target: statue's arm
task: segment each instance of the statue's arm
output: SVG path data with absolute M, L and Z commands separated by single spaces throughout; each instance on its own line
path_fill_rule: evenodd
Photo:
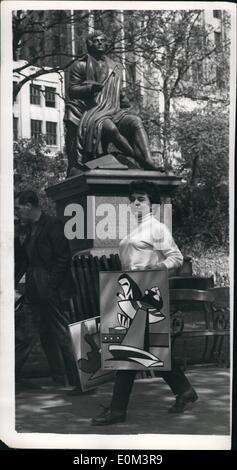
M 86 79 L 86 62 L 82 61 L 78 61 L 74 63 L 70 71 L 69 86 L 68 92 L 71 99 L 79 99 L 83 100 L 90 99 L 94 94 L 94 89 L 92 83 L 85 83 Z
M 119 74 L 120 78 L 120 108 L 130 108 L 131 106 L 131 104 L 128 98 L 126 93 L 126 89 L 123 85 L 123 76 L 122 67 L 120 63 L 114 62 L 111 63 L 115 64 L 116 72 Z

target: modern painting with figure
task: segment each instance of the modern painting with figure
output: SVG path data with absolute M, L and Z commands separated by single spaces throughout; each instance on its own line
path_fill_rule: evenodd
M 170 327 L 167 270 L 158 271 L 141 271 L 100 273 L 100 301 L 101 323 L 102 367 L 106 369 L 128 369 L 153 371 L 153 369 L 170 370 Z

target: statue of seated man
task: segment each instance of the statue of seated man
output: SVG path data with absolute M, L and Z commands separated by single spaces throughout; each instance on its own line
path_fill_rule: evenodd
M 111 60 L 106 54 L 106 39 L 102 31 L 95 31 L 87 37 L 87 45 L 88 53 L 74 62 L 70 70 L 69 84 L 65 115 L 66 131 L 66 149 L 68 160 L 68 176 L 75 174 L 77 169 L 83 168 L 86 162 L 104 155 L 108 154 L 108 147 L 111 142 L 120 153 L 127 157 L 131 157 L 138 162 L 141 168 L 149 170 L 161 170 L 152 160 L 147 135 L 140 118 L 129 110 L 130 105 L 121 87 L 121 65 Z

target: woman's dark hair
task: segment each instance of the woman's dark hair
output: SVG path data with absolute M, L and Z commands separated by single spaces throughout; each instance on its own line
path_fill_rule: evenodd
M 146 194 L 148 197 L 151 204 L 160 204 L 160 194 L 159 189 L 157 185 L 151 182 L 144 180 L 135 180 L 137 181 L 132 181 L 129 185 L 129 191 L 128 195 L 130 200 L 132 194 L 137 193 Z
M 37 195 L 36 192 L 35 192 L 31 190 L 25 190 L 18 194 L 17 197 L 19 201 L 19 204 L 24 205 L 28 203 L 30 203 L 32 206 L 37 207 L 39 206 L 39 200 Z

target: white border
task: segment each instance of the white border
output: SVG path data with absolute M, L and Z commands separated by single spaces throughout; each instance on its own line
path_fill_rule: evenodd
M 233 272 L 234 234 L 233 220 L 234 208 L 234 188 L 235 98 L 236 68 L 236 35 L 235 31 L 236 9 L 234 3 L 222 2 L 147 2 L 125 1 L 121 2 L 59 1 L 9 1 L 1 2 L 1 39 L 2 59 L 1 66 L 1 155 L 0 218 L 1 222 L 0 243 L 1 254 L 0 277 L 1 308 L 0 327 L 1 340 L 0 345 L 0 404 L 1 410 L 0 437 L 9 447 L 43 449 L 79 449 L 97 449 L 190 449 L 194 450 L 215 449 L 219 450 L 230 449 L 231 444 L 230 436 L 196 435 L 125 435 L 83 435 L 23 433 L 19 434 L 15 430 L 14 389 L 13 371 L 14 367 L 14 300 L 13 291 L 14 287 L 13 278 L 13 168 L 12 141 L 12 118 L 12 54 L 11 49 L 12 39 L 11 12 L 15 9 L 96 9 L 120 9 L 141 9 L 211 9 L 218 8 L 228 10 L 232 18 L 231 76 L 230 81 L 231 93 L 230 116 L 230 170 L 229 174 L 230 192 L 230 265 L 231 293 L 231 305 L 233 305 Z M 232 327 L 231 346 L 233 352 L 233 329 Z M 231 316 L 233 326 L 233 310 Z

